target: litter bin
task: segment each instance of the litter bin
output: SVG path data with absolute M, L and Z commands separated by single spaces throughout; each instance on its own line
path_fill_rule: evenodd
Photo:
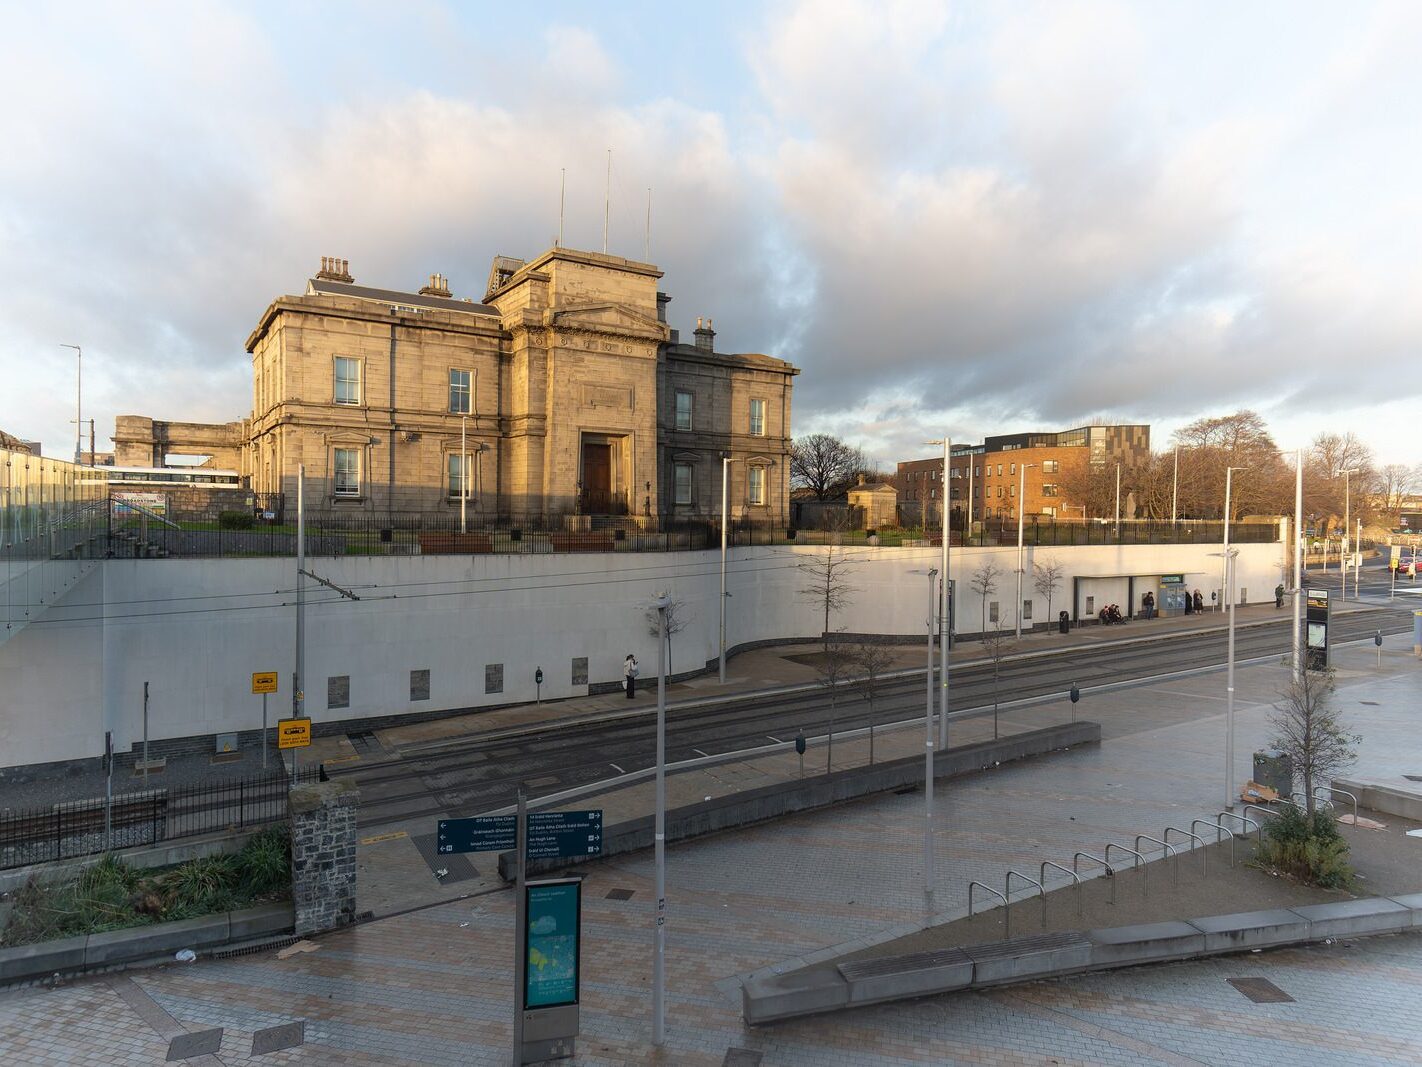
M 1070 617 L 1067 611 L 1063 610 L 1059 612 L 1058 621 L 1059 632 L 1062 634 L 1068 634 L 1070 626 Z
M 1286 798 L 1292 793 L 1292 771 L 1290 761 L 1283 752 L 1272 751 L 1255 752 L 1253 756 L 1253 780 L 1276 791 L 1282 798 Z

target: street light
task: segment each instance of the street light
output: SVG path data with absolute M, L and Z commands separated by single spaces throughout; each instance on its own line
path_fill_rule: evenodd
M 1022 590 L 1024 566 L 1024 530 L 1025 508 L 1025 472 L 1028 467 L 1036 467 L 1037 463 L 1021 463 L 1019 467 L 1019 489 L 1017 506 L 1018 518 L 1017 561 L 1017 602 L 1015 610 L 1016 620 L 1016 638 L 1020 640 L 1022 629 Z M 1118 521 L 1119 519 L 1119 464 L 1118 466 Z
M 670 604 L 670 596 L 664 592 L 654 597 L 653 604 L 657 612 L 659 634 L 658 653 L 654 844 L 655 848 L 655 909 L 653 973 L 653 1043 L 657 1046 L 664 1044 L 665 938 L 665 820 L 666 798 L 665 788 L 666 676 L 667 610 Z
M 931 440 L 928 444 L 942 444 L 944 452 L 943 467 L 944 496 L 942 521 L 941 596 L 939 615 L 940 679 L 938 742 L 940 749 L 947 750 L 949 683 L 949 645 L 951 640 L 950 575 L 950 531 L 949 510 L 951 503 L 951 493 L 949 489 L 951 441 L 947 436 L 940 440 Z M 971 491 L 970 487 L 969 509 L 971 509 Z
M 1120 494 L 1121 464 L 1117 461 L 1116 466 L 1115 489 L 1115 526 L 1116 536 L 1119 540 L 1120 532 L 1120 522 L 1121 518 L 1120 507 Z
M 1293 577 L 1294 594 L 1292 608 L 1292 640 L 1293 666 L 1295 678 L 1302 679 L 1304 669 L 1302 643 L 1302 559 L 1305 545 L 1303 525 L 1303 481 L 1304 459 L 1303 449 L 1298 449 L 1296 459 L 1295 514 Z
M 66 344 L 61 344 L 62 347 L 70 348 L 76 351 L 76 439 L 75 464 L 82 464 L 82 349 L 80 345 Z M 91 454 L 91 463 L 93 458 Z
M 1234 707 L 1235 639 L 1235 614 L 1231 609 L 1228 620 L 1227 669 L 1227 703 L 1225 759 L 1226 808 L 1232 811 L 1235 805 L 1234 774 Z M 1235 559 L 1239 550 L 1226 547 L 1222 553 L 1211 553 L 1211 555 L 1223 556 L 1226 574 L 1226 595 L 1232 602 L 1235 571 Z
M 1334 478 L 1341 474 L 1345 477 L 1345 518 L 1342 535 L 1340 555 L 1340 576 L 1341 580 L 1340 597 L 1340 605 L 1346 601 L 1346 578 L 1347 566 L 1346 559 L 1348 551 L 1350 527 L 1350 477 L 1352 473 L 1357 473 L 1360 468 L 1334 470 Z M 1357 594 L 1357 583 L 1355 577 L 1355 597 Z
M 727 680 L 726 673 L 726 601 L 729 596 L 727 589 L 727 540 L 729 501 L 729 467 L 733 460 L 729 454 L 722 454 L 722 476 L 721 527 L 720 535 L 721 543 L 719 617 L 719 683 L 724 686 Z
M 1226 473 L 1226 485 L 1223 532 L 1223 549 L 1228 554 L 1230 547 L 1230 530 L 1231 508 L 1232 474 L 1236 471 L 1246 471 L 1248 467 L 1228 467 Z M 1227 601 L 1229 613 L 1232 621 L 1234 604 L 1233 599 L 1225 588 L 1222 592 L 1222 598 Z M 1227 583 L 1227 573 L 1223 581 Z M 1225 570 L 1229 570 L 1227 564 Z
M 929 609 L 927 623 L 926 705 L 925 714 L 925 796 L 924 853 L 925 857 L 924 890 L 926 907 L 931 911 L 933 904 L 934 871 L 933 838 L 934 735 L 933 716 L 933 620 L 936 604 L 935 579 L 938 573 L 937 568 L 931 568 L 926 571 L 916 570 L 909 573 L 924 574 L 928 577 Z

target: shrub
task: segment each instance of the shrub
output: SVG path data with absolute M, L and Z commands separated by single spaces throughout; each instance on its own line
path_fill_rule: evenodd
M 1295 805 L 1288 805 L 1264 825 L 1264 838 L 1256 852 L 1255 865 L 1287 874 L 1306 883 L 1329 889 L 1348 889 L 1353 885 L 1355 874 L 1348 859 L 1349 847 L 1331 813 L 1324 810 L 1316 810 L 1312 817 Z
M 239 511 L 222 511 L 219 515 L 219 527 L 223 529 L 245 530 L 254 528 L 255 518 L 251 513 Z
M 163 888 L 172 895 L 173 903 L 165 913 L 165 918 L 170 919 L 224 910 L 231 904 L 236 883 L 236 865 L 229 856 L 212 856 L 192 859 L 178 866 L 162 878 Z
M 252 837 L 235 856 L 237 886 L 242 892 L 254 895 L 263 895 L 288 889 L 290 885 L 289 837 L 285 825 L 278 825 L 264 830 Z

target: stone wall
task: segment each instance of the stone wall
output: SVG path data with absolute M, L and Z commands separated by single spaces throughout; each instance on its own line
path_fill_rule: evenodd
M 292 860 L 292 888 L 296 934 L 300 937 L 352 924 L 356 913 L 356 819 L 360 794 L 353 784 L 345 782 L 325 782 L 293 788 L 290 793 L 290 825 Z

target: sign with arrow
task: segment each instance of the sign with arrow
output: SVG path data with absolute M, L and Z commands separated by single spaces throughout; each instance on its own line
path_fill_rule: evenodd
M 527 815 L 526 857 L 531 858 L 583 858 L 602 854 L 603 810 L 593 810 L 565 812 L 532 812 Z M 479 852 L 502 852 L 517 848 L 517 817 L 512 815 L 440 820 L 437 824 L 436 851 L 440 854 Z

